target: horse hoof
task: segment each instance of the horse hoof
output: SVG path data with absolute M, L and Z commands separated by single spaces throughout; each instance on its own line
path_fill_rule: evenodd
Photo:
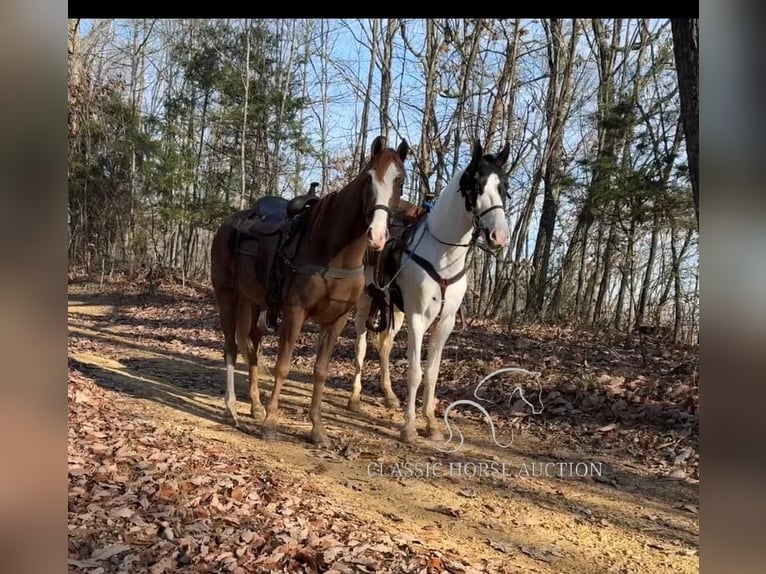
M 349 399 L 349 400 L 347 404 L 347 409 L 352 412 L 359 412 L 361 409 L 361 403 L 360 399 L 356 398 L 358 399 Z
M 275 423 L 269 423 L 263 422 L 261 429 L 262 439 L 271 441 L 276 440 L 277 436 L 277 431 Z
M 313 444 L 320 448 L 330 448 L 331 443 L 327 436 L 324 432 L 312 432 L 312 440 Z
M 428 434 L 429 438 L 432 442 L 436 442 L 440 443 L 444 442 L 444 436 L 440 429 L 432 428 L 434 429 L 428 429 Z
M 406 444 L 411 444 L 415 443 L 417 434 L 415 430 L 411 428 L 407 427 L 401 430 L 400 435 L 400 441 Z
M 232 424 L 233 426 L 237 427 L 238 425 L 238 420 L 236 415 L 232 411 L 227 408 L 224 412 L 224 419 Z
M 393 396 L 394 397 L 386 397 L 384 400 L 385 407 L 389 409 L 397 409 L 401 406 L 397 397 Z
M 255 419 L 261 418 L 265 417 L 266 412 L 264 407 L 262 405 L 258 405 L 256 406 L 251 406 L 251 417 Z

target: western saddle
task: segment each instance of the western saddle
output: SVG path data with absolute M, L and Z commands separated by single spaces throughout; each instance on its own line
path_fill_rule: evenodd
M 305 230 L 310 210 L 319 200 L 316 190 L 318 182 L 312 182 L 308 193 L 288 200 L 278 196 L 265 196 L 258 199 L 251 208 L 234 221 L 236 235 L 234 249 L 236 253 L 255 257 L 255 266 L 260 280 L 266 284 L 266 307 L 261 313 L 258 320 L 259 329 L 266 333 L 272 333 L 276 330 L 279 313 L 279 303 L 284 277 L 282 266 L 276 262 L 289 262 L 294 258 Z

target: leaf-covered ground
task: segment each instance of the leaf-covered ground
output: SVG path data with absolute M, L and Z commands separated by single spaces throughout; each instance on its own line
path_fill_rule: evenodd
M 455 331 L 446 347 L 437 392 L 437 416 L 453 400 L 471 397 L 479 379 L 499 368 L 516 366 L 541 373 L 539 390 L 529 378 L 497 377 L 481 388 L 501 443 L 513 442 L 505 450 L 493 444 L 483 415 L 467 407 L 449 413 L 466 438 L 465 447 L 455 454 L 440 453 L 425 437 L 408 447 L 396 440 L 403 412 L 384 409 L 377 385 L 377 354 L 370 344 L 364 373 L 362 413 L 345 410 L 352 373 L 352 325 L 347 326 L 333 357 L 323 413 L 334 448 L 320 451 L 309 444 L 308 405 L 316 328 L 308 325 L 296 349 L 291 377 L 282 394 L 279 441 L 263 442 L 249 413 L 244 366 L 238 365 L 237 386 L 240 416 L 254 432 L 236 431 L 223 418 L 224 374 L 216 310 L 208 289 L 165 287 L 150 295 L 130 283 L 106 287 L 73 283 L 69 299 L 69 564 L 73 572 L 515 572 L 698 572 L 698 402 L 696 349 L 667 346 L 660 340 L 553 327 L 517 327 L 474 321 L 466 332 Z M 394 392 L 405 401 L 405 332 L 400 333 L 391 359 Z M 276 340 L 264 339 L 263 397 L 268 398 Z M 406 464 L 457 469 L 448 476 L 407 476 Z M 545 407 L 536 415 L 512 391 L 522 384 L 527 400 Z M 591 465 L 587 476 L 570 472 L 580 464 Z M 502 467 L 503 472 L 481 472 L 481 463 Z M 553 475 L 539 476 L 534 470 L 554 468 Z

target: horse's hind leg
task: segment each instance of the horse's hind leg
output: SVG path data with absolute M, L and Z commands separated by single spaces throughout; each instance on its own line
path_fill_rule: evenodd
M 284 381 L 289 373 L 292 356 L 295 345 L 305 320 L 305 311 L 299 307 L 294 307 L 285 310 L 285 315 L 282 323 L 279 328 L 279 345 L 277 358 L 274 370 L 274 384 L 269 402 L 266 407 L 266 415 L 261 426 L 263 439 L 274 440 L 277 436 L 277 423 L 279 399 Z
M 260 310 L 257 306 L 252 305 L 251 322 L 249 332 L 250 344 L 247 348 L 247 358 L 249 366 L 249 391 L 251 403 L 251 417 L 256 418 L 265 416 L 265 409 L 261 401 L 258 383 L 259 373 L 260 345 L 262 333 L 257 323 Z
M 226 367 L 225 414 L 233 421 L 235 426 L 239 425 L 236 413 L 236 397 L 234 385 L 234 371 L 237 355 L 236 329 L 238 301 L 237 293 L 233 290 L 222 288 L 215 290 L 219 311 L 221 325 L 224 337 L 224 356 Z

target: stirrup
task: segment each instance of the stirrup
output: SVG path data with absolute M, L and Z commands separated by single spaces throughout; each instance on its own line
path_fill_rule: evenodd
M 371 299 L 371 304 L 365 324 L 366 328 L 374 333 L 379 333 L 385 331 L 388 327 L 388 323 L 387 304 L 384 291 L 372 284 L 368 284 L 366 287 L 367 292 Z
M 275 303 L 267 308 L 266 313 L 266 319 L 267 327 L 271 330 L 275 332 L 278 326 L 279 310 L 279 303 Z

